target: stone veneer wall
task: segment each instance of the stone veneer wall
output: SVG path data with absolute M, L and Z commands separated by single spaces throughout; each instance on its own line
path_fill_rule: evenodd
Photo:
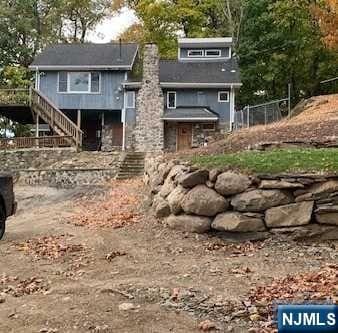
M 159 73 L 159 60 L 158 49 L 155 44 L 147 44 L 144 51 L 143 70 L 143 77 L 142 86 L 138 94 L 136 101 L 136 126 L 134 131 L 135 149 L 136 151 L 147 152 L 152 152 L 163 151 L 164 147 L 164 125 L 161 119 L 164 111 L 164 102 L 162 89 L 160 88 Z
M 158 218 L 164 218 L 167 225 L 172 228 L 184 231 L 202 233 L 212 230 L 225 232 L 250 234 L 255 233 L 296 233 L 302 237 L 319 236 L 325 233 L 327 238 L 338 239 L 338 175 L 306 175 L 302 174 L 294 175 L 254 175 L 250 176 L 230 171 L 223 171 L 218 169 L 204 170 L 176 161 L 165 162 L 162 157 L 147 157 L 145 168 L 145 182 L 150 186 L 153 197 L 153 207 Z
M 21 170 L 18 174 L 18 179 L 17 184 L 21 185 L 48 186 L 64 188 L 69 188 L 79 186 L 86 186 L 90 185 L 95 186 L 100 186 L 107 185 L 109 181 L 110 181 L 116 177 L 118 170 L 117 168 L 113 169 L 72 169 L 66 170 L 62 169 L 56 170 Z
M 75 157 L 78 153 L 73 149 L 26 149 L 24 150 L 0 151 L 0 171 L 13 171 L 23 169 L 29 169 L 42 168 L 67 159 Z

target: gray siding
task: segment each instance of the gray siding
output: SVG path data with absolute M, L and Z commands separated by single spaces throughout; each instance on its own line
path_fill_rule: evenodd
M 125 72 L 119 71 L 105 71 L 101 72 L 101 86 L 100 93 L 93 94 L 87 93 L 58 93 L 58 71 L 46 71 L 44 75 L 41 76 L 40 83 L 40 91 L 48 97 L 55 104 L 61 109 L 84 109 L 107 110 L 117 109 L 120 110 L 123 108 L 123 92 L 121 88 L 121 84 L 125 79 Z
M 188 106 L 207 106 L 213 111 L 219 114 L 221 121 L 230 121 L 230 101 L 225 103 L 218 103 L 218 91 L 225 91 L 228 89 L 181 89 L 179 90 L 171 89 L 165 91 L 165 105 L 167 108 L 167 91 L 176 91 L 177 103 L 177 107 Z
M 187 58 L 183 60 L 196 61 L 200 61 L 200 58 L 195 59 L 192 57 L 190 57 L 188 58 L 188 50 L 221 50 L 221 57 L 229 57 L 229 47 L 222 47 L 224 48 L 218 47 L 212 48 L 208 48 L 201 46 L 203 47 L 197 48 L 181 48 L 180 51 L 180 58 Z M 205 60 L 207 60 L 210 58 L 206 57 L 205 56 Z

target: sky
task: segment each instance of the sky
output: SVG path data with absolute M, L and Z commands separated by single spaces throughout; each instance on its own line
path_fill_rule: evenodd
M 95 43 L 106 43 L 112 40 L 117 39 L 118 35 L 125 30 L 135 22 L 138 20 L 135 15 L 130 9 L 124 8 L 120 14 L 113 17 L 105 20 L 97 26 L 95 30 L 90 32 L 88 36 L 89 41 Z

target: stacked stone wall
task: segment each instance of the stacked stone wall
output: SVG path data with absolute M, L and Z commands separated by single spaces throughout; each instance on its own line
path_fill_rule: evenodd
M 325 233 L 328 238 L 338 239 L 338 175 L 295 174 L 267 175 L 248 175 L 219 169 L 205 170 L 177 161 L 164 161 L 162 157 L 150 157 L 146 159 L 145 172 L 145 181 L 150 187 L 153 198 L 153 207 L 157 217 L 164 219 L 165 224 L 172 228 L 184 231 L 201 233 L 213 230 L 221 232 L 234 233 L 295 233 L 304 237 L 308 237 Z

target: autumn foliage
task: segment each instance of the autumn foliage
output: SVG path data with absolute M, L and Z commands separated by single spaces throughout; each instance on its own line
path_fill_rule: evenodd
M 330 48 L 334 49 L 338 48 L 338 0 L 325 0 L 325 6 L 314 6 L 313 11 L 315 16 L 318 21 L 324 37 L 323 38 L 326 45 Z

